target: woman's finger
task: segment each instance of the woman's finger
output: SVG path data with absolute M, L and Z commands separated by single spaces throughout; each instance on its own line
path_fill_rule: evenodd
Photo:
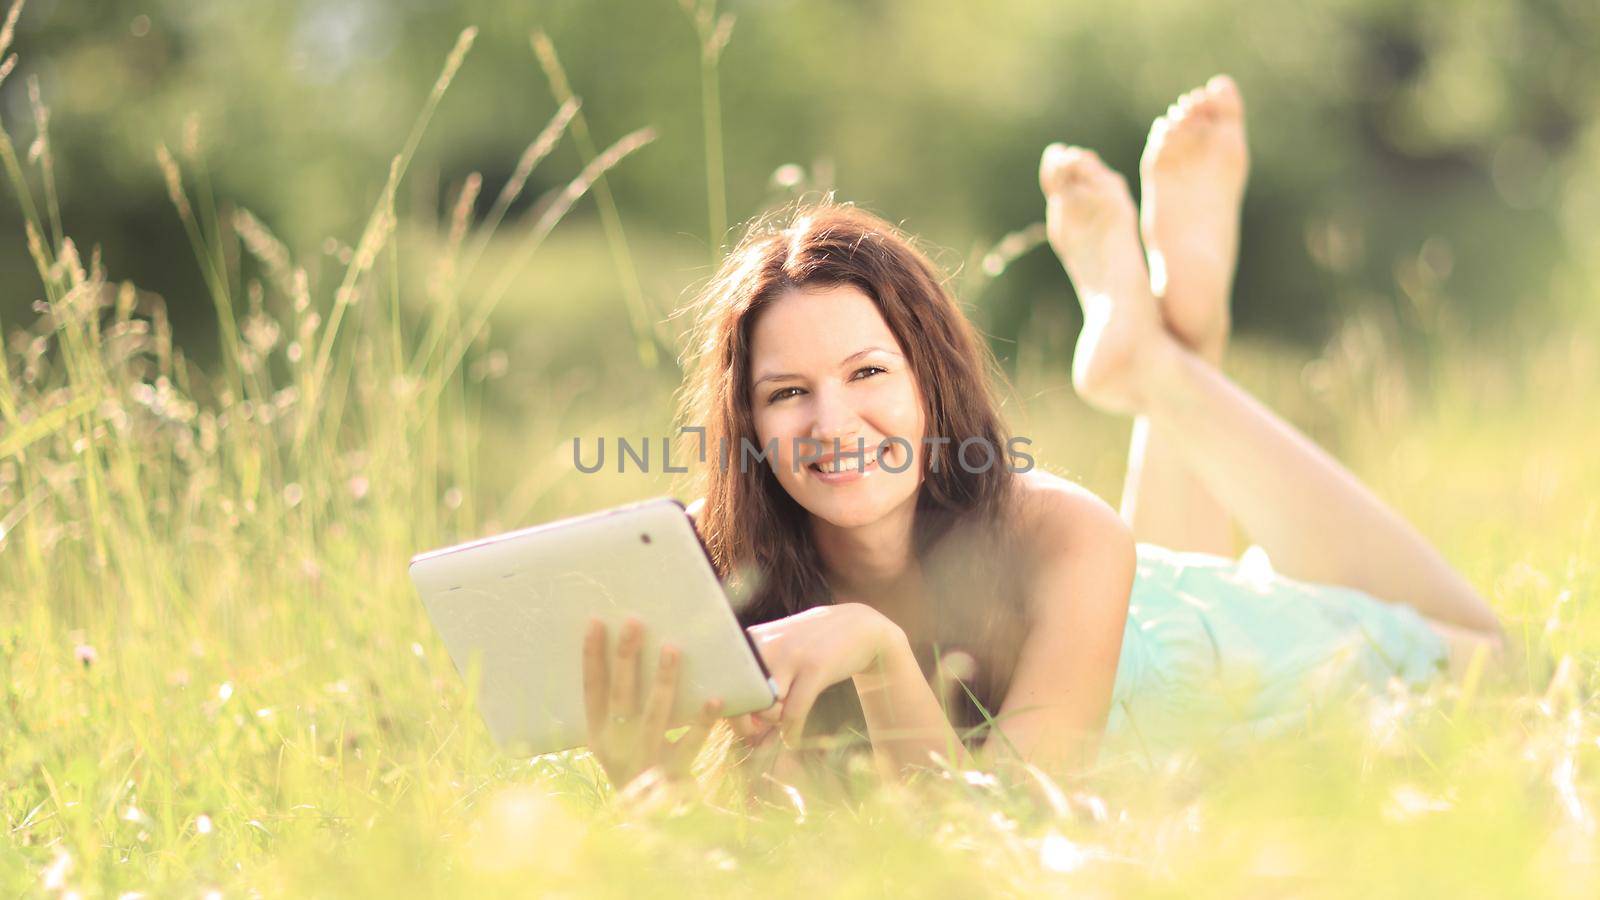
M 656 756 L 669 722 L 672 708 L 676 697 L 680 657 L 679 651 L 672 644 L 661 647 L 657 672 L 643 716 L 643 731 L 641 737 L 648 747 L 645 752 L 648 759 Z
M 638 712 L 638 657 L 643 638 L 643 626 L 637 619 L 629 618 L 623 625 L 611 671 L 609 711 L 613 719 L 635 717 Z
M 797 745 L 803 734 L 805 724 L 817 697 L 824 687 L 821 674 L 816 670 L 808 668 L 802 670 L 791 685 L 784 701 L 779 728 L 783 743 L 792 747 Z
M 608 708 L 608 694 L 607 630 L 603 620 L 591 619 L 585 632 L 582 657 L 584 703 L 590 743 L 592 747 L 604 732 Z
M 793 674 L 782 670 L 772 673 L 772 679 L 777 687 L 776 699 L 773 705 L 750 714 L 753 719 L 775 726 L 779 722 L 788 697 L 792 689 Z
M 775 726 L 769 725 L 756 718 L 754 714 L 742 714 L 728 719 L 730 726 L 736 735 L 747 744 L 757 744 L 766 736 L 774 730 Z
M 688 774 L 694 760 L 710 731 L 720 716 L 723 704 L 722 698 L 712 698 L 703 706 L 700 715 L 678 739 L 674 744 L 669 745 L 664 754 L 664 768 L 677 778 Z

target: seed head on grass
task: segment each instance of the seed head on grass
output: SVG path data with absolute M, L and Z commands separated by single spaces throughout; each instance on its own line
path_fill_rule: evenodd
M 429 287 L 429 293 L 437 299 L 442 299 L 447 290 L 455 283 L 460 250 L 471 224 L 472 214 L 482 187 L 481 173 L 473 172 L 464 180 L 451 211 L 449 228 L 444 248 L 440 254 Z
M 244 208 L 236 208 L 232 218 L 233 231 L 240 236 L 246 248 L 265 268 L 268 274 L 276 283 L 278 288 L 287 295 L 295 293 L 291 281 L 292 262 L 288 249 L 257 217 Z
M 176 209 L 182 221 L 193 222 L 193 211 L 183 187 L 181 173 L 175 159 L 165 144 L 159 144 L 156 151 L 158 165 L 161 170 L 170 201 Z

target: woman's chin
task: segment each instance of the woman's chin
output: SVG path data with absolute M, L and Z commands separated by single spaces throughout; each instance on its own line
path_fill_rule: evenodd
M 837 528 L 848 529 L 863 527 L 881 519 L 883 514 L 883 510 L 867 510 L 856 507 L 840 508 L 840 504 L 823 504 L 810 510 L 814 516 Z
M 812 515 L 836 527 L 844 529 L 858 528 L 874 524 L 895 512 L 907 501 L 907 497 L 889 498 L 881 497 L 841 497 L 809 498 L 804 505 Z

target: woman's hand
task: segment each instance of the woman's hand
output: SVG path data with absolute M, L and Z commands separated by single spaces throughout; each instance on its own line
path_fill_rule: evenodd
M 714 697 L 703 706 L 700 718 L 674 743 L 668 743 L 664 736 L 676 695 L 681 658 L 679 649 L 667 643 L 661 647 L 659 662 L 641 711 L 639 707 L 640 653 L 644 637 L 643 624 L 631 617 L 623 624 L 614 655 L 608 652 L 607 626 L 600 619 L 590 619 L 583 646 L 583 684 L 590 748 L 615 787 L 621 789 L 641 773 L 657 767 L 668 780 L 684 779 L 710 728 L 720 713 L 723 700 Z
M 817 697 L 830 686 L 875 668 L 884 654 L 905 641 L 903 632 L 892 620 L 866 604 L 846 603 L 812 608 L 804 612 L 747 629 L 778 688 L 779 704 L 753 716 L 777 727 L 784 745 L 796 745 Z

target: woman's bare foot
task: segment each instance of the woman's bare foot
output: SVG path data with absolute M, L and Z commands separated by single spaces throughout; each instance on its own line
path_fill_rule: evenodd
M 1143 407 L 1145 374 L 1152 356 L 1161 353 L 1161 343 L 1170 342 L 1151 291 L 1136 229 L 1136 212 L 1124 177 L 1108 168 L 1092 150 L 1053 144 L 1046 148 L 1041 161 L 1040 182 L 1047 201 L 1047 237 L 1067 272 L 1083 308 L 1085 322 L 1076 345 L 1073 363 L 1073 383 L 1084 400 L 1109 411 L 1135 412 Z
M 1237 87 L 1229 76 L 1219 75 L 1181 97 L 1153 124 L 1140 163 L 1142 188 L 1140 228 L 1148 256 L 1153 292 L 1159 299 L 1164 321 L 1176 338 L 1213 364 L 1221 360 L 1230 328 L 1229 303 L 1238 245 L 1239 215 L 1248 169 L 1243 104 Z

